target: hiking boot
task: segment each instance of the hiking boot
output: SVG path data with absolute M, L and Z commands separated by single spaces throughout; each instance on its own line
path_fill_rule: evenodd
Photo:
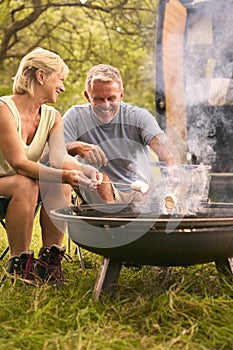
M 26 252 L 22 252 L 19 256 L 14 256 L 8 259 L 6 270 L 7 274 L 14 275 L 19 279 L 27 283 L 32 284 L 38 284 L 38 280 L 36 274 L 35 275 L 34 265 L 36 260 L 34 257 L 34 252 L 32 251 L 24 251 Z M 8 276 L 3 276 L 2 281 L 4 281 L 7 277 Z
M 65 254 L 66 248 L 67 247 L 62 247 L 62 248 L 55 244 L 50 247 L 51 248 L 43 247 L 41 248 L 39 252 L 38 258 L 39 262 L 36 266 L 36 271 L 38 275 L 43 281 L 44 282 L 48 282 L 48 284 L 58 288 L 62 287 L 64 285 L 64 281 L 62 269 L 61 262 Z

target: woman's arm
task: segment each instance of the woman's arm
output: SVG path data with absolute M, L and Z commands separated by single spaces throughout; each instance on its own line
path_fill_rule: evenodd
M 97 179 L 98 170 L 93 169 L 91 180 L 80 170 L 80 164 L 73 159 L 76 163 L 76 167 L 71 168 L 70 164 L 67 168 L 62 167 L 67 156 L 64 140 L 64 136 L 62 134 L 62 138 L 58 137 L 52 146 L 58 149 L 52 149 L 52 165 L 58 169 L 50 168 L 33 161 L 28 160 L 24 149 L 19 137 L 14 119 L 9 109 L 4 103 L 0 102 L 0 148 L 3 154 L 15 172 L 38 180 L 49 182 L 61 182 L 70 184 L 74 189 L 79 184 L 92 186 L 93 179 L 95 174 L 95 182 Z M 59 119 L 63 124 L 61 118 L 57 112 L 55 124 L 51 132 L 55 137 L 55 133 L 59 125 Z

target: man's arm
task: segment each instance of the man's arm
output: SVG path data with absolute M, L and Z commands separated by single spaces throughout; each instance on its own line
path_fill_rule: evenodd
M 159 160 L 167 164 L 168 165 L 179 165 L 181 162 L 179 153 L 177 149 L 173 144 L 171 140 L 164 134 L 159 134 L 155 136 L 154 136 L 151 141 L 149 145 L 152 150 L 156 153 L 159 158 Z
M 74 156 L 78 155 L 83 158 L 87 160 L 89 164 L 100 166 L 106 166 L 107 164 L 107 159 L 105 154 L 101 148 L 98 145 L 90 144 L 84 142 L 78 141 L 74 141 L 76 142 L 70 142 L 66 144 L 68 154 L 72 156 Z
M 83 158 L 85 158 L 90 150 L 92 149 L 94 145 L 79 141 L 76 141 L 72 142 L 66 143 L 67 152 L 72 156 L 74 156 L 78 155 Z

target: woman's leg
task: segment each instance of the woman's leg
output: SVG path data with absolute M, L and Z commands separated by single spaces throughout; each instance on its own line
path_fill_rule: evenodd
M 71 194 L 70 187 L 69 185 L 53 184 L 47 184 L 43 183 L 45 184 L 40 184 L 40 188 L 43 204 L 41 208 L 40 215 L 40 223 L 42 231 L 42 241 L 44 247 L 49 247 L 54 244 L 61 246 L 63 241 L 64 234 L 66 229 L 66 225 L 64 222 L 60 222 L 53 220 L 51 220 L 49 216 L 50 210 L 65 207 L 70 205 L 70 201 L 68 201 L 68 195 Z
M 57 288 L 62 287 L 64 283 L 62 267 L 61 263 L 64 256 L 66 248 L 62 246 L 63 239 L 66 228 L 66 224 L 63 222 L 52 221 L 49 216 L 50 210 L 63 207 L 70 205 L 70 198 L 68 197 L 71 193 L 69 185 L 53 184 L 40 184 L 40 188 L 43 204 L 40 213 L 40 221 L 42 232 L 42 239 L 43 245 L 39 252 L 38 257 L 42 265 L 38 264 L 36 269 L 37 273 L 42 280 L 47 281 L 51 285 Z
M 38 183 L 34 180 L 18 174 L 16 175 L 0 178 L 0 194 L 7 196 L 10 198 L 6 214 L 6 229 L 10 251 L 10 256 L 20 255 L 20 253 L 29 250 L 32 233 L 35 208 L 37 203 L 39 190 Z

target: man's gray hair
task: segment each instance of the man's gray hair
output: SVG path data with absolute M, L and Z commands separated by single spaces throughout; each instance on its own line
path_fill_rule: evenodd
M 85 86 L 86 91 L 88 92 L 92 89 L 94 81 L 109 82 L 117 82 L 119 85 L 120 90 L 123 90 L 123 83 L 121 75 L 118 69 L 110 65 L 100 64 L 95 66 L 94 66 L 88 71 Z

